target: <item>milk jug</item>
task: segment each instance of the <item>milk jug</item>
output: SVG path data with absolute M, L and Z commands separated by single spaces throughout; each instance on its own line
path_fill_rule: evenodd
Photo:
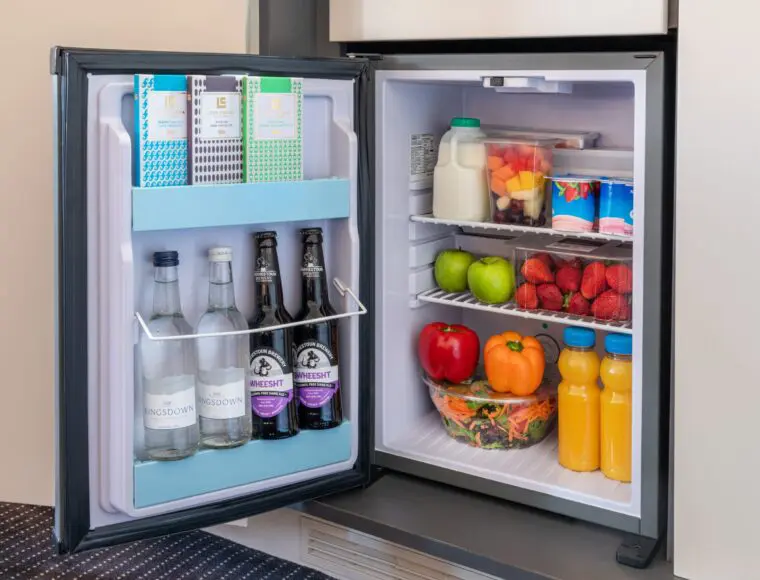
M 490 211 L 486 174 L 487 159 L 485 146 L 482 140 L 487 136 L 480 128 L 480 119 L 454 117 L 451 122 L 451 129 L 444 134 L 440 143 L 437 163 L 434 172 L 433 199 L 433 214 L 434 218 L 468 221 L 487 221 Z

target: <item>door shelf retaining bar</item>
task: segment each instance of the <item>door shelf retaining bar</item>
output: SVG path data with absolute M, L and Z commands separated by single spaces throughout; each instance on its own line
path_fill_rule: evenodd
M 182 340 L 255 334 L 265 332 L 270 332 L 275 330 L 305 325 L 311 325 L 329 321 L 367 314 L 367 309 L 352 290 L 348 287 L 338 278 L 334 278 L 333 283 L 340 294 L 344 297 L 349 296 L 355 304 L 358 309 L 357 311 L 347 312 L 304 321 L 293 322 L 261 328 L 235 331 L 192 334 L 177 336 L 156 336 L 152 334 L 143 318 L 138 311 L 134 313 L 136 319 L 145 335 L 151 340 L 156 341 Z

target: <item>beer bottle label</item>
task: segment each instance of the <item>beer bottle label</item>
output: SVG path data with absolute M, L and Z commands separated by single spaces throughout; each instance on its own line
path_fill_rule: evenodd
M 330 401 L 340 388 L 339 371 L 334 355 L 329 347 L 315 340 L 308 340 L 296 346 L 295 355 L 294 381 L 300 404 L 310 408 L 320 408 Z
M 283 356 L 273 348 L 261 347 L 252 350 L 248 375 L 248 382 L 252 412 L 262 418 L 271 418 L 276 416 L 285 409 L 294 396 L 294 385 L 293 376 Z

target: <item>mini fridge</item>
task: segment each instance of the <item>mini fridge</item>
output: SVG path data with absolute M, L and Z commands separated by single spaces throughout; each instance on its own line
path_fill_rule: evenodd
M 52 53 L 56 132 L 57 292 L 57 488 L 55 531 L 60 551 L 79 551 L 227 522 L 295 503 L 368 485 L 384 470 L 403 473 L 614 528 L 652 543 L 663 534 L 667 517 L 667 433 L 670 351 L 670 231 L 672 227 L 665 109 L 665 55 L 658 53 L 457 54 L 312 59 L 55 48 Z M 277 231 L 285 302 L 292 313 L 300 302 L 298 229 L 309 226 L 322 227 L 331 299 L 337 310 L 344 423 L 335 429 L 305 432 L 283 441 L 254 441 L 232 450 L 203 450 L 179 462 L 155 462 L 142 459 L 136 347 L 151 309 L 152 252 L 162 250 L 180 251 L 180 290 L 184 314 L 193 327 L 205 308 L 208 287 L 206 251 L 217 244 L 233 248 L 236 302 L 247 318 L 253 307 L 253 232 Z M 482 338 L 507 330 L 548 336 L 560 347 L 564 327 L 575 324 L 595 330 L 599 345 L 608 331 L 633 335 L 632 482 L 607 480 L 601 473 L 575 473 L 558 465 L 556 434 L 525 450 L 485 450 L 465 445 L 448 437 L 421 377 L 416 340 L 423 326 L 434 321 L 466 324 Z M 143 188 L 133 182 L 134 74 L 276 75 L 303 78 L 303 181 Z M 478 117 L 485 127 L 527 127 L 553 132 L 581 131 L 599 136 L 581 149 L 554 149 L 554 171 L 633 179 L 635 230 L 627 238 L 595 232 L 564 232 L 509 223 L 465 222 L 432 218 L 431 170 L 437 144 L 453 117 Z M 629 255 L 634 279 L 631 322 L 605 322 L 569 314 L 482 304 L 467 293 L 451 294 L 436 288 L 432 265 L 439 250 L 460 247 L 482 255 L 539 239 L 558 244 L 620 244 Z

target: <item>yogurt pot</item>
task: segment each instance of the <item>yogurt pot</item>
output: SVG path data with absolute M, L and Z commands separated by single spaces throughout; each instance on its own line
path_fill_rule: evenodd
M 581 177 L 569 175 L 552 178 L 552 229 L 564 231 L 585 232 L 590 232 L 594 230 L 596 221 L 600 186 L 599 178 Z
M 599 211 L 599 232 L 614 235 L 624 235 L 629 236 L 633 235 L 634 227 L 633 200 L 634 192 L 633 181 L 621 179 L 615 180 L 611 179 L 602 181 L 600 190 Z

